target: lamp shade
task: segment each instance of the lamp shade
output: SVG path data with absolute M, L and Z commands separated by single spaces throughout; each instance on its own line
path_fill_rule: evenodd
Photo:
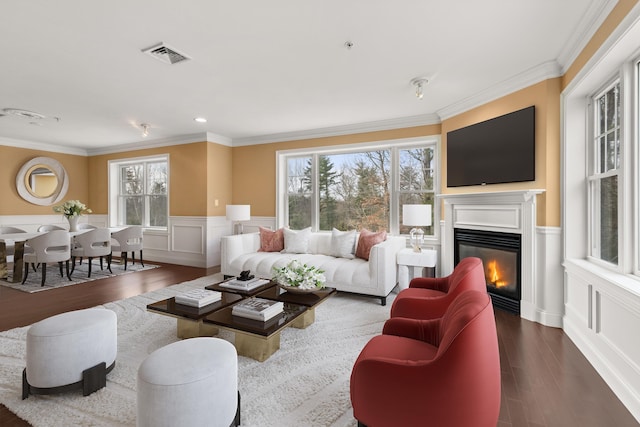
M 404 204 L 403 207 L 403 225 L 408 226 L 430 226 L 432 223 L 431 216 L 431 205 L 423 204 Z
M 250 205 L 226 205 L 226 219 L 233 221 L 246 221 L 250 220 Z

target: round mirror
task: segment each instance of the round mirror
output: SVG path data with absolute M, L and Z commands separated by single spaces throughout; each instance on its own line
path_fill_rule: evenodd
M 58 176 L 50 169 L 45 165 L 39 164 L 30 168 L 25 175 L 25 185 L 28 192 L 32 195 L 39 198 L 46 198 L 51 196 L 56 190 L 58 183 Z
M 58 202 L 65 196 L 68 189 L 68 180 L 66 171 L 62 165 L 57 161 L 51 158 L 43 157 L 37 157 L 24 164 L 20 170 L 16 178 L 16 184 L 17 190 L 22 198 L 34 204 L 41 205 L 50 205 Z

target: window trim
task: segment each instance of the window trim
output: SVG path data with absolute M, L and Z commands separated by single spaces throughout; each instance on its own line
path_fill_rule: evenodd
M 590 261 L 604 268 L 620 272 L 622 260 L 621 230 L 622 225 L 622 184 L 624 179 L 623 168 L 623 146 L 624 142 L 622 134 L 624 131 L 623 120 L 625 113 L 623 102 L 623 78 L 621 73 L 616 73 L 594 92 L 589 97 L 589 102 L 587 106 L 588 116 L 588 129 L 586 141 L 586 149 L 588 162 L 586 171 L 588 211 L 587 215 L 588 231 L 588 247 L 587 256 Z M 621 162 L 618 168 L 606 170 L 605 172 L 600 172 L 600 148 L 596 140 L 596 130 L 599 118 L 597 101 L 616 85 L 619 85 L 618 96 L 620 100 L 620 123 L 618 123 L 620 143 L 619 147 L 621 158 Z M 601 184 L 603 180 L 617 175 L 618 183 L 618 197 L 617 202 L 618 228 L 617 232 L 618 236 L 618 262 L 615 264 L 601 258 L 600 226 L 601 222 L 599 204 L 599 187 L 593 184 Z
M 108 160 L 108 195 L 109 199 L 108 206 L 108 226 L 115 227 L 119 226 L 118 216 L 120 191 L 120 167 L 131 164 L 158 162 L 166 161 L 167 165 L 167 227 L 157 227 L 143 226 L 143 230 L 150 230 L 167 231 L 169 227 L 170 217 L 170 162 L 170 154 L 165 154 Z
M 435 152 L 434 163 L 436 167 L 436 172 L 434 178 L 434 201 L 433 212 L 434 218 L 433 225 L 434 235 L 425 235 L 425 241 L 438 241 L 440 232 L 440 201 L 438 197 L 440 186 L 440 163 L 441 141 L 439 135 L 368 142 L 362 143 L 302 148 L 276 151 L 276 228 L 287 226 L 288 211 L 287 198 L 281 196 L 287 193 L 287 159 L 293 157 L 310 156 L 315 159 L 312 163 L 313 173 L 317 170 L 317 157 L 324 154 L 345 154 L 376 150 L 395 150 L 411 148 L 416 148 L 422 145 L 429 145 L 434 147 Z M 397 156 L 391 155 L 391 173 L 390 224 L 389 233 L 393 235 L 399 235 L 399 209 L 398 204 L 399 176 Z M 317 210 L 317 180 L 314 181 L 312 204 L 314 211 Z

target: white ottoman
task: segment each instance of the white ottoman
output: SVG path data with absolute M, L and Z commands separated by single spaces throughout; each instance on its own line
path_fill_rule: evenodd
M 239 397 L 237 383 L 237 355 L 235 347 L 223 339 L 202 337 L 188 339 L 170 344 L 155 351 L 147 357 L 139 367 L 137 379 L 137 425 L 158 427 L 163 426 L 211 426 L 228 427 L 232 425 L 239 425 L 240 419 Z
M 32 325 L 27 332 L 26 355 L 26 367 L 23 373 L 23 386 L 22 399 L 27 398 L 29 394 L 49 394 L 82 388 L 85 396 L 90 394 L 106 385 L 106 374 L 114 368 L 117 351 L 117 316 L 112 310 L 93 308 L 63 313 L 43 320 Z

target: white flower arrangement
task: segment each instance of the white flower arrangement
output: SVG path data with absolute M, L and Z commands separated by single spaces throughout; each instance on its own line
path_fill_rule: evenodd
M 53 207 L 53 212 L 60 213 L 67 218 L 75 216 L 79 216 L 85 214 L 92 213 L 92 210 L 90 209 L 84 204 L 78 200 L 69 200 L 60 205 Z
M 323 273 L 325 272 L 313 266 L 309 266 L 297 260 L 293 260 L 284 267 L 279 268 L 274 266 L 273 269 L 273 280 L 282 285 L 308 290 L 313 289 L 321 289 L 325 287 L 326 278 Z

